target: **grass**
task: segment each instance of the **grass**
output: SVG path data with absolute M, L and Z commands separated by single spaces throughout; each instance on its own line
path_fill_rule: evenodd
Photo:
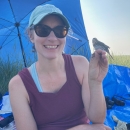
M 16 61 L 12 63 L 8 57 L 8 60 L 7 61 L 3 61 L 0 57 L 0 92 L 2 95 L 6 93 L 8 90 L 8 84 L 11 78 L 17 74 L 20 69 L 21 71 L 23 64 L 21 64 L 21 63 Z
M 8 84 L 11 78 L 17 74 L 23 67 L 23 61 L 20 61 L 18 57 L 17 58 L 17 54 L 14 62 L 12 62 L 8 56 L 6 57 L 8 57 L 6 61 L 3 61 L 1 57 L 0 58 L 0 92 L 3 96 L 8 90 Z M 112 55 L 114 59 L 115 60 L 111 59 L 108 55 L 108 58 L 109 64 L 113 64 L 123 66 L 130 67 L 130 55 L 116 55 L 112 54 Z M 27 65 L 30 66 L 30 63 L 31 65 L 33 61 L 31 61 L 31 58 L 28 58 L 28 62 Z
M 113 59 L 108 55 L 107 54 L 109 64 L 111 64 L 123 66 L 130 67 L 130 55 L 126 55 L 120 54 L 111 53 L 111 54 L 114 59 Z M 71 52 L 73 52 L 73 54 L 78 54 L 86 56 L 88 55 L 87 52 L 86 53 L 83 47 L 80 47 L 77 51 L 75 48 L 77 47 L 73 46 L 71 48 Z
M 116 55 L 112 54 L 112 55 L 114 59 L 111 59 L 109 55 L 108 58 L 109 64 L 120 65 L 121 66 L 125 66 L 130 68 L 130 55 Z

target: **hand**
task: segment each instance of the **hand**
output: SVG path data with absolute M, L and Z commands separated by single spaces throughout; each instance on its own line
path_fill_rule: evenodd
M 91 127 L 89 130 L 111 130 L 111 128 L 103 124 L 94 124 L 89 126 Z M 93 129 L 91 129 L 91 128 L 92 128 Z
M 103 124 L 91 124 L 93 125 L 87 124 L 81 124 L 83 125 L 79 125 L 72 128 L 66 130 L 111 130 L 111 128 Z
M 106 52 L 102 50 L 98 49 L 100 50 L 96 50 L 93 55 L 90 61 L 89 68 L 89 73 L 88 77 L 89 75 L 89 80 L 93 80 L 97 82 L 101 83 L 105 76 L 106 76 L 108 69 L 108 61 L 106 56 Z

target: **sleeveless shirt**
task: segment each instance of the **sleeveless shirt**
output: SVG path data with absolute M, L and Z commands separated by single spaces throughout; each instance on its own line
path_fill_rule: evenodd
M 20 76 L 24 84 L 26 89 L 29 96 L 30 102 L 30 107 L 35 120 L 38 128 L 38 130 L 65 130 L 72 127 L 82 124 L 87 124 L 88 122 L 88 118 L 87 120 L 86 114 L 84 110 L 84 106 L 83 104 L 81 91 L 82 87 L 77 77 L 73 63 L 71 56 L 72 55 L 63 54 L 63 56 L 65 63 L 65 67 L 67 80 L 66 82 L 58 92 L 54 93 L 39 92 L 31 75 L 27 68 L 26 68 L 19 72 L 19 76 Z

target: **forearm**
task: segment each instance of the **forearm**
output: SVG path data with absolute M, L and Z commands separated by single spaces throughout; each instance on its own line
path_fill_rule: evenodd
M 89 128 L 89 124 L 81 124 L 83 125 L 79 125 L 68 129 L 66 130 L 87 130 L 87 126 L 88 128 L 88 130 L 91 130 Z
M 89 115 L 88 115 L 90 120 L 94 123 L 103 123 L 106 115 L 106 105 L 104 96 L 102 88 L 102 83 L 99 83 L 89 82 L 90 90 L 90 101 L 89 112 L 88 111 Z
M 107 126 L 106 126 L 103 124 L 91 124 L 93 125 L 87 124 L 84 124 L 80 125 L 73 127 L 69 129 L 66 130 L 111 130 L 111 128 Z

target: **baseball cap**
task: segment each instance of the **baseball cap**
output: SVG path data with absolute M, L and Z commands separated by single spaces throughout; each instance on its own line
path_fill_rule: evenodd
M 48 15 L 53 14 L 54 14 L 60 17 L 68 28 L 70 27 L 70 25 L 67 19 L 63 14 L 61 10 L 53 5 L 49 4 L 44 4 L 46 5 L 40 5 L 35 8 L 32 13 L 30 17 L 28 27 L 32 26 L 30 25 L 35 25 L 39 23 L 42 19 Z

